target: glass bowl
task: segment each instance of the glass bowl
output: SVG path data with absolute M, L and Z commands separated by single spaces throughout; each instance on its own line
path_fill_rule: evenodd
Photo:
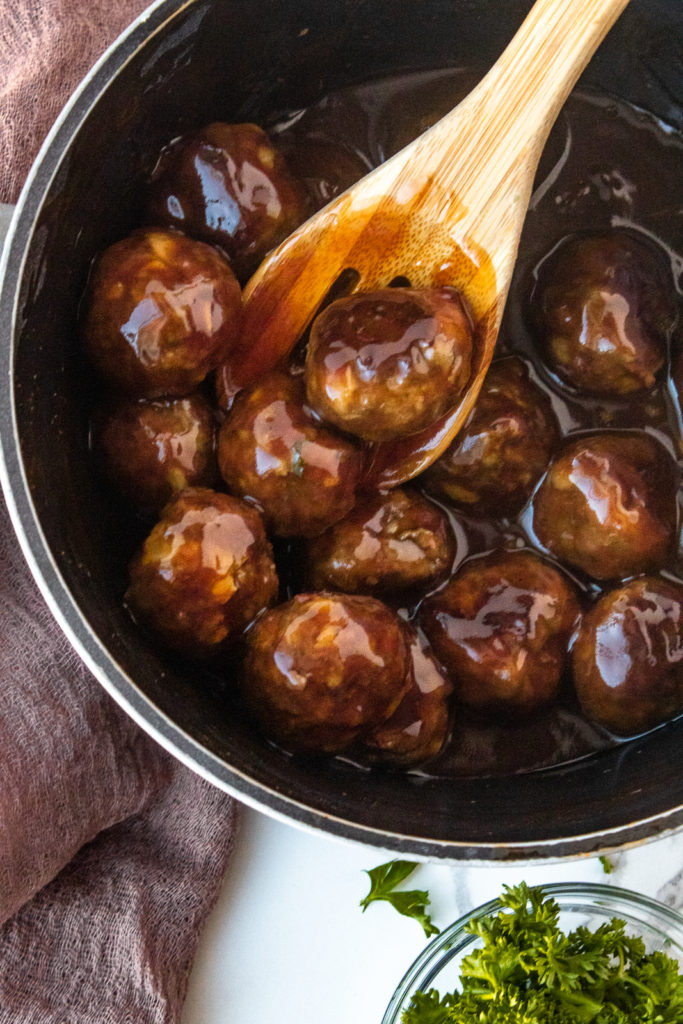
M 641 936 L 648 952 L 663 951 L 683 968 L 683 914 L 676 911 L 646 896 L 616 886 L 593 883 L 556 883 L 541 886 L 545 895 L 554 898 L 560 908 L 559 927 L 566 932 L 581 926 L 596 927 L 614 917 L 625 921 L 627 934 Z M 400 1024 L 401 1014 L 409 1005 L 414 993 L 436 987 L 442 995 L 459 988 L 460 966 L 464 957 L 481 944 L 481 939 L 464 931 L 468 922 L 499 911 L 503 907 L 499 899 L 493 899 L 461 917 L 442 932 L 423 950 L 401 980 L 384 1014 L 381 1024 Z

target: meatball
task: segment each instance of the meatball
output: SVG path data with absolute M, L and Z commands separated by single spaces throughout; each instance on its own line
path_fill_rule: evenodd
M 445 745 L 449 724 L 449 697 L 452 691 L 452 684 L 426 644 L 420 638 L 417 632 L 406 624 L 405 628 L 409 650 L 409 689 L 392 715 L 387 721 L 371 730 L 361 741 L 366 759 L 384 764 L 408 767 L 435 758 Z
M 142 229 L 107 249 L 96 262 L 87 292 L 84 331 L 85 348 L 94 366 L 109 383 L 132 396 L 148 398 L 188 395 L 227 355 L 239 332 L 241 320 L 241 295 L 239 286 L 227 262 L 215 249 L 174 232 Z
M 279 536 L 315 536 L 349 512 L 355 501 L 355 493 L 360 475 L 360 455 L 353 443 L 320 425 L 305 406 L 303 383 L 301 379 L 277 371 L 268 375 L 256 386 L 239 394 L 219 433 L 218 454 L 220 472 L 231 491 L 258 503 L 271 530 Z
M 614 230 L 605 234 L 573 236 L 554 249 L 541 265 L 531 299 L 540 345 L 551 366 L 561 378 L 582 391 L 616 398 L 651 388 L 666 359 L 667 336 L 676 318 L 675 295 L 671 271 L 659 249 L 651 243 L 622 230 Z
M 313 321 L 306 359 L 306 387 L 309 402 L 323 419 L 368 441 L 380 441 L 412 433 L 430 425 L 453 406 L 469 380 L 473 325 L 458 291 L 445 287 L 437 289 L 392 288 L 349 296 L 332 303 Z
M 109 479 L 125 499 L 140 510 L 160 511 L 174 493 L 191 486 L 211 486 L 217 475 L 215 455 L 215 420 L 210 406 L 199 393 L 184 398 L 151 400 L 124 400 L 103 410 L 96 416 L 93 431 L 94 454 Z
M 679 583 L 655 577 L 645 577 L 634 580 L 602 597 L 584 618 L 572 652 L 573 669 L 576 689 L 582 708 L 589 717 L 619 735 L 630 735 L 644 731 L 683 711 L 683 588 Z
M 245 699 L 267 735 L 292 749 L 334 753 L 348 747 L 361 731 L 382 724 L 396 709 L 409 687 L 407 645 L 401 622 L 386 606 L 371 597 L 324 594 L 298 594 L 294 599 L 265 613 L 248 633 L 248 648 L 243 677 Z
M 526 550 L 497 552 L 467 561 L 442 590 L 424 600 L 420 613 L 420 622 L 437 656 L 449 673 L 458 699 L 463 703 L 482 712 L 528 713 L 551 701 L 557 694 L 565 665 L 569 642 L 580 610 L 573 586 L 557 569 Z
M 201 657 L 221 652 L 277 595 L 278 585 L 271 549 L 258 512 L 237 498 L 203 488 L 191 488 L 182 492 L 167 505 L 160 521 L 152 530 L 130 567 L 130 583 L 125 599 L 134 616 L 141 619 L 171 647 L 183 653 Z
M 179 228 L 191 236 L 220 246 L 228 257 L 237 275 L 243 279 L 251 273 L 266 254 L 293 231 L 305 218 L 308 212 L 303 187 L 291 176 L 284 159 L 263 130 L 252 123 L 235 125 L 214 122 L 193 135 L 184 137 L 171 144 L 162 155 L 154 175 L 149 198 L 148 217 L 151 222 Z
M 426 586 L 446 575 L 452 564 L 455 552 L 455 539 L 447 515 L 437 506 L 416 492 L 407 489 L 397 488 L 389 492 L 379 493 L 362 501 L 347 516 L 309 544 L 308 557 L 312 584 L 315 589 L 331 589 L 354 593 L 380 593 Z
M 452 503 L 461 511 L 494 516 L 515 515 L 525 504 L 538 481 L 545 471 L 552 452 L 559 439 L 559 429 L 549 398 L 530 380 L 526 362 L 514 356 L 497 361 L 492 365 L 485 379 L 475 407 L 453 443 L 425 474 L 424 483 L 428 491 Z
M 539 540 L 555 557 L 599 580 L 625 577 L 664 566 L 673 546 L 677 520 L 677 472 L 675 464 L 663 446 L 651 436 L 642 431 L 615 431 L 576 437 L 570 440 L 552 463 L 534 498 L 533 505 L 533 528 Z

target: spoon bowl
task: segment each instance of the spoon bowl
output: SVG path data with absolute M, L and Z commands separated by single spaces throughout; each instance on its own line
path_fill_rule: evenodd
M 563 103 L 592 54 L 630 0 L 538 0 L 505 51 L 475 89 L 434 126 L 306 221 L 263 262 L 246 286 L 243 330 L 240 344 L 219 372 L 219 390 L 226 405 L 240 388 L 248 386 L 286 357 L 318 312 L 333 299 L 357 291 L 371 291 L 399 283 L 415 287 L 454 286 L 466 296 L 474 322 L 473 356 L 470 382 L 454 406 L 435 423 L 417 434 L 373 445 L 368 460 L 368 483 L 383 487 L 402 483 L 421 472 L 447 448 L 473 407 L 492 358 L 538 161 L 549 131 Z

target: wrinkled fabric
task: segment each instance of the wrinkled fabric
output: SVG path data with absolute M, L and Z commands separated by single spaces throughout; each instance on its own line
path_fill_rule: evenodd
M 0 0 L 0 202 L 15 202 L 31 165 L 52 124 L 69 96 L 96 60 L 115 39 L 148 5 L 144 0 Z
M 0 1024 L 171 1024 L 179 1019 L 200 930 L 217 896 L 236 834 L 235 802 L 176 762 L 134 724 L 88 673 L 53 620 L 28 571 L 4 507 L 0 501 L 0 923 Z
M 179 1019 L 200 931 L 215 901 L 234 842 L 237 822 L 236 802 L 177 763 L 134 724 L 87 671 L 55 623 L 31 577 L 0 498 L 0 1024 L 175 1024 Z M 140 0 L 0 0 L 0 202 L 14 202 L 48 129 L 76 85 L 107 46 L 146 5 Z
M 8 1024 L 175 1024 L 180 1018 L 198 935 L 218 892 L 235 831 L 235 803 L 178 764 L 169 785 L 147 810 L 105 831 L 79 853 L 50 885 L 44 888 L 0 929 L 0 1023 Z

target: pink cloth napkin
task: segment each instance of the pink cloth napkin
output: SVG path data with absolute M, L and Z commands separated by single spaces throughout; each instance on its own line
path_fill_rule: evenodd
M 65 101 L 92 65 L 105 49 L 148 4 L 145 0 L 0 0 L 0 202 L 15 202 L 38 149 Z
M 174 761 L 124 714 L 86 670 L 54 622 L 27 569 L 0 498 L 0 1024 L 171 1024 L 178 1022 L 200 930 L 216 898 L 236 833 L 236 803 Z M 0 201 L 14 202 L 40 143 L 70 92 L 105 47 L 146 5 L 138 0 L 0 0 Z

